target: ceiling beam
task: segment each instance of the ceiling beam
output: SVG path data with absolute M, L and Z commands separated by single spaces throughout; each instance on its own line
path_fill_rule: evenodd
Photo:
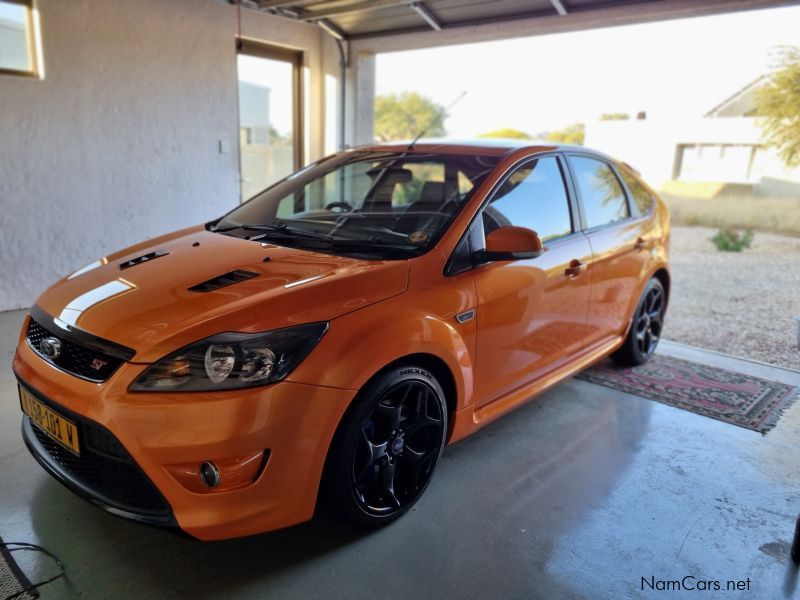
M 306 7 L 310 9 L 303 14 L 301 18 L 310 21 L 314 21 L 323 18 L 334 18 L 342 15 L 354 13 L 360 13 L 385 9 L 404 5 L 408 5 L 408 0 L 361 0 L 350 4 L 346 4 L 329 8 L 324 8 L 317 10 L 313 10 L 313 6 Z
M 567 16 L 568 12 L 564 3 L 563 0 L 550 0 L 557 13 L 562 16 Z
M 258 0 L 257 5 L 260 10 L 264 10 L 289 7 L 295 8 L 311 4 L 324 2 L 326 0 Z
M 422 1 L 415 1 L 410 2 L 410 7 L 419 14 L 422 18 L 424 20 L 436 31 L 441 31 L 443 27 L 441 21 L 431 9 Z
M 325 18 L 323 18 L 316 21 L 317 25 L 321 27 L 328 33 L 336 39 L 340 41 L 345 41 L 347 38 L 346 33 L 334 23 Z

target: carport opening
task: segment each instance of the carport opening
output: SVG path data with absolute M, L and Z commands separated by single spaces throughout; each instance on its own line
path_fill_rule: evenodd
M 800 68 L 793 23 L 800 14 L 795 6 L 553 34 L 542 24 L 545 35 L 469 43 L 455 35 L 429 33 L 406 37 L 407 47 L 395 42 L 391 52 L 375 52 L 375 94 L 371 138 L 381 142 L 409 139 L 427 127 L 433 137 L 456 139 L 512 139 L 516 143 L 570 144 L 596 149 L 630 165 L 665 202 L 671 212 L 671 272 L 655 272 L 671 299 L 663 334 L 665 339 L 789 368 L 800 366 L 798 323 L 800 300 L 787 284 L 776 290 L 773 281 L 796 281 L 800 259 L 800 162 L 792 150 L 799 132 L 776 135 L 787 126 L 787 113 L 800 116 L 790 83 Z M 622 168 L 632 213 L 648 191 L 637 186 Z M 550 232 L 550 214 L 538 225 L 534 214 L 521 225 Z

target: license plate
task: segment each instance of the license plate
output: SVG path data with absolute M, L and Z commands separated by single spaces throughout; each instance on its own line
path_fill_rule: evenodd
M 76 455 L 80 455 L 80 451 L 77 427 L 74 423 L 50 409 L 38 400 L 28 391 L 20 386 L 19 392 L 22 411 L 46 434 L 55 441 Z

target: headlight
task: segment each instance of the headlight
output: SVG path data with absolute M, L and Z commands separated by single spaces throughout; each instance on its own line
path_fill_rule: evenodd
M 303 325 L 256 334 L 226 333 L 213 336 L 187 346 L 163 358 L 144 371 L 130 387 L 130 391 L 195 391 L 236 389 L 268 384 L 281 380 L 293 370 L 310 352 L 327 330 L 329 324 L 324 322 Z

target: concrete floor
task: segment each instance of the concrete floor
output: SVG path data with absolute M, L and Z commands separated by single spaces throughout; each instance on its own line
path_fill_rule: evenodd
M 63 558 L 69 577 L 43 588 L 43 598 L 205 597 L 379 598 L 614 598 L 648 596 L 656 592 L 642 592 L 642 577 L 668 581 L 690 575 L 700 580 L 750 580 L 750 592 L 705 592 L 701 597 L 800 598 L 797 571 L 787 557 L 795 520 L 800 507 L 800 401 L 787 411 L 776 428 L 766 436 L 648 400 L 572 379 L 446 451 L 433 483 L 414 511 L 392 526 L 373 533 L 355 532 L 325 518 L 287 530 L 229 542 L 202 543 L 111 517 L 72 495 L 42 471 L 23 447 L 19 432 L 20 412 L 10 362 L 24 312 L 0 313 L 0 534 L 7 541 L 32 541 L 43 545 Z M 665 343 L 660 351 L 800 385 L 800 374 Z M 34 581 L 48 572 L 48 563 L 31 554 L 19 560 Z

